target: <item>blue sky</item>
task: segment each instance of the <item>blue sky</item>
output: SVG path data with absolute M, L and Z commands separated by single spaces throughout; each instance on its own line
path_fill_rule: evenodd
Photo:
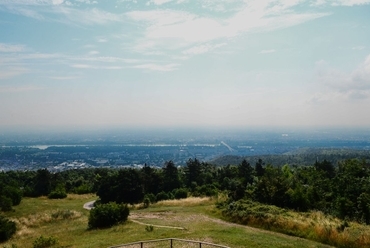
M 370 0 L 141 0 L 0 0 L 0 127 L 130 127 L 149 126 L 154 127 L 171 126 L 230 127 L 279 126 L 370 126 Z

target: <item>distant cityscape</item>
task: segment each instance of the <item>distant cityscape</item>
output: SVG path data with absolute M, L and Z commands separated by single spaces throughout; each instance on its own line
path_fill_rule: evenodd
M 220 157 L 229 155 L 240 156 L 276 155 L 291 153 L 301 148 L 341 148 L 363 150 L 370 150 L 370 136 L 368 132 L 353 131 L 345 132 L 339 130 L 330 132 L 323 131 L 287 132 L 270 131 L 228 132 L 204 132 L 200 131 L 186 132 L 170 132 L 166 131 L 146 132 L 86 133 L 44 134 L 39 135 L 35 134 L 2 134 L 0 144 L 0 171 L 17 170 L 36 170 L 42 168 L 46 168 L 51 171 L 60 171 L 70 169 L 101 167 L 118 168 L 128 167 L 133 168 L 140 168 L 145 165 L 155 167 L 162 167 L 166 161 L 172 160 L 177 166 L 184 166 L 190 158 L 196 158 L 201 161 L 211 161 Z

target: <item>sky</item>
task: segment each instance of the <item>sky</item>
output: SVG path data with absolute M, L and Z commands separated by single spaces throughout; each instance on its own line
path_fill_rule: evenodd
M 27 127 L 31 128 L 138 127 L 259 127 L 268 126 L 287 127 L 291 126 L 308 127 L 323 126 L 370 127 L 370 0 L 108 0 L 0 0 L 0 128 Z

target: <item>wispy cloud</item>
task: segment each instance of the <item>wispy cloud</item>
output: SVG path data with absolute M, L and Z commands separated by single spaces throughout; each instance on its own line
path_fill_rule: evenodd
M 196 45 L 206 47 L 209 42 L 224 41 L 251 32 L 263 32 L 292 26 L 329 15 L 329 13 L 312 12 L 298 12 L 293 8 L 299 5 L 302 1 L 298 0 L 286 1 L 258 0 L 253 0 L 244 3 L 243 8 L 238 9 L 232 17 L 224 18 L 198 15 L 184 11 L 173 10 L 169 9 L 162 10 L 134 11 L 129 12 L 125 15 L 132 20 L 146 26 L 142 33 L 142 37 L 138 39 L 134 48 L 137 51 L 144 53 L 148 50 L 152 51 L 157 49 L 172 50 Z
M 22 67 L 2 67 L 4 68 L 0 69 L 0 79 L 6 79 L 21 75 L 26 73 L 30 71 L 26 68 Z
M 24 51 L 25 47 L 24 45 L 16 45 L 10 44 L 0 43 L 0 52 L 9 53 L 20 52 Z
M 350 6 L 361 5 L 370 4 L 370 0 L 335 0 L 330 3 L 335 6 L 337 5 L 340 6 Z
M 356 46 L 351 48 L 353 49 L 351 50 L 362 50 L 366 48 L 365 46 Z
M 318 63 L 318 69 L 316 81 L 323 89 L 319 92 L 315 93 L 311 100 L 313 102 L 323 102 L 333 100 L 357 100 L 366 99 L 370 98 L 370 54 L 362 64 L 358 66 L 355 70 L 346 73 L 336 69 L 330 68 L 322 61 Z
M 142 64 L 138 65 L 132 66 L 132 68 L 143 69 L 145 69 L 153 71 L 159 71 L 166 72 L 173 71 L 178 69 L 179 64 L 168 64 L 164 65 L 156 64 Z
M 174 1 L 172 0 L 151 0 L 147 2 L 146 5 L 150 5 L 153 4 L 158 5 L 162 5 L 169 2 Z
M 78 8 L 72 5 L 69 1 L 59 0 L 20 0 L 10 1 L 6 0 L 4 1 L 0 1 L 0 7 L 3 6 L 8 11 L 12 13 L 40 20 L 56 21 L 75 25 L 78 24 L 90 25 L 99 24 L 101 25 L 113 22 L 118 22 L 123 20 L 122 15 L 113 13 L 97 8 Z M 85 1 L 79 1 L 86 4 L 92 4 L 96 1 Z
M 60 80 L 70 80 L 82 78 L 79 76 L 53 76 L 48 78 L 51 78 L 49 79 Z
M 210 44 L 205 44 L 197 46 L 192 47 L 184 51 L 183 50 L 183 54 L 188 55 L 196 55 L 206 53 L 211 51 L 215 49 L 223 46 L 227 44 L 225 43 L 221 43 L 219 44 L 212 45 Z
M 340 6 L 352 6 L 361 5 L 370 4 L 370 0 L 315 0 L 310 4 L 313 6 L 321 6 L 325 5 Z

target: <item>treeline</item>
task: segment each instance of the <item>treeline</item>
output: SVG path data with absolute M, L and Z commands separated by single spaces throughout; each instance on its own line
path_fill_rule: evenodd
M 194 159 L 189 159 L 184 167 L 178 167 L 171 161 L 166 162 L 162 168 L 158 169 L 146 166 L 140 169 L 109 169 L 103 168 L 71 170 L 55 173 L 51 173 L 45 169 L 34 171 L 12 171 L 0 173 L 0 188 L 1 210 L 6 211 L 11 210 L 12 206 L 20 204 L 22 196 L 34 197 L 45 196 L 52 198 L 61 198 L 66 197 L 67 193 L 96 193 L 99 197 L 101 203 L 113 202 L 134 204 L 143 202 L 150 203 L 160 200 L 179 198 L 183 198 L 189 195 L 198 196 L 210 196 L 215 195 L 219 192 L 227 192 L 230 201 L 236 201 L 242 199 L 247 199 L 262 203 L 299 211 L 318 210 L 343 219 L 348 219 L 370 224 L 370 167 L 365 160 L 359 160 L 355 159 L 343 161 L 336 166 L 326 160 L 316 163 L 311 166 L 291 166 L 287 165 L 276 167 L 269 164 L 267 165 L 260 159 L 253 165 L 244 159 L 240 164 L 220 167 Z

